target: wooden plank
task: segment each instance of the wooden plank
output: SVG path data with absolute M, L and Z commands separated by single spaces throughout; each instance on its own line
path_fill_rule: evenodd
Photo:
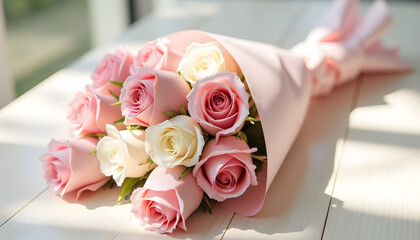
M 41 162 L 34 160 L 45 150 L 40 147 L 21 144 L 1 143 L 0 146 L 0 152 L 2 155 L 0 163 L 1 186 L 0 209 L 0 226 L 20 210 L 24 206 L 37 196 L 41 192 L 47 188 L 41 171 Z M 18 158 L 19 162 L 15 162 Z
M 117 46 L 113 45 L 92 51 L 67 68 L 58 72 L 0 110 L 0 151 L 2 155 L 0 165 L 0 180 L 1 184 L 0 201 L 0 226 L 45 190 L 47 186 L 44 179 L 39 156 L 47 151 L 47 145 L 51 138 L 63 139 L 68 135 L 67 106 L 73 98 L 76 92 L 83 91 L 86 84 L 90 83 L 90 75 L 96 65 L 106 52 L 113 51 Z M 12 180 L 14 184 L 9 184 Z
M 243 217 L 236 214 L 233 219 L 223 239 L 321 239 L 324 223 L 329 206 L 332 184 L 336 175 L 336 165 L 340 158 L 343 141 L 345 137 L 348 120 L 357 83 L 353 82 L 334 90 L 330 96 L 318 99 L 313 99 L 310 105 L 307 116 L 300 133 L 279 171 L 267 194 L 265 203 L 261 212 L 253 217 Z M 289 26 L 288 34 L 282 36 L 279 40 L 280 45 L 290 48 L 295 44 L 303 40 L 329 6 L 330 2 L 316 2 L 306 2 L 306 8 L 297 15 Z
M 0 239 L 106 239 L 112 239 L 131 215 L 128 205 L 115 206 L 115 201 L 119 193 L 119 189 L 115 188 L 111 190 L 99 190 L 94 193 L 90 192 L 83 195 L 80 201 L 76 202 L 68 202 L 54 195 L 49 189 L 38 197 L 4 225 L 0 228 Z
M 38 159 L 41 154 L 46 151 L 46 147 L 51 137 L 61 137 L 65 136 L 66 115 L 67 105 L 75 92 L 78 91 L 77 87 L 83 87 L 82 80 L 80 74 L 62 71 L 51 78 L 48 83 L 42 84 L 13 102 L 0 111 L 0 150 L 1 154 L 0 169 L 1 192 L 0 203 L 0 224 L 2 224 L 20 209 L 27 204 L 43 191 L 46 187 L 42 172 L 41 163 Z
M 348 139 L 345 144 L 342 159 L 325 230 L 324 239 L 420 239 L 420 233 L 420 126 L 419 122 L 420 118 L 420 73 L 416 70 L 412 73 L 403 75 L 377 76 L 363 76 L 360 95 L 357 101 L 357 107 L 350 116 L 350 126 Z M 391 2 L 390 6 L 395 20 L 395 25 L 391 33 L 387 35 L 387 42 L 401 47 L 401 54 L 415 67 L 420 66 L 419 32 L 414 30 L 413 24 L 419 22 L 420 10 L 420 4 L 416 2 Z

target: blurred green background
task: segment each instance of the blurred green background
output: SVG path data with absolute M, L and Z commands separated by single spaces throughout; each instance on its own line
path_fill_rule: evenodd
M 6 21 L 8 53 L 10 61 L 11 70 L 16 89 L 16 96 L 19 96 L 60 69 L 71 63 L 91 48 L 89 28 L 89 20 L 87 4 L 87 0 L 3 0 L 4 9 Z
M 8 57 L 17 97 L 33 87 L 37 84 L 62 68 L 73 62 L 83 54 L 92 48 L 92 43 L 90 27 L 90 20 L 88 5 L 88 0 L 3 0 L 3 5 L 6 19 L 7 41 Z M 129 15 L 132 22 L 149 13 L 152 9 L 169 3 L 176 4 L 177 0 L 117 0 L 120 1 L 127 1 L 129 5 Z M 211 0 L 200 0 L 203 1 L 213 1 Z

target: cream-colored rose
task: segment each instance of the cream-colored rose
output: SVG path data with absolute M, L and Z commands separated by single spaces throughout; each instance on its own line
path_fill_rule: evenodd
M 131 131 L 127 130 L 119 131 L 112 125 L 106 124 L 107 136 L 103 137 L 98 143 L 97 148 L 97 156 L 99 160 L 101 172 L 107 176 L 112 176 L 118 186 L 121 186 L 127 176 L 134 178 L 143 176 L 146 173 L 152 168 L 156 166 L 155 164 L 149 165 L 148 163 L 144 164 L 149 157 L 146 152 L 145 147 L 145 131 L 141 130 L 133 130 Z
M 199 160 L 205 142 L 199 125 L 189 117 L 184 115 L 180 115 L 156 125 L 151 126 L 146 129 L 146 144 L 145 142 L 146 151 L 157 165 L 165 167 L 173 167 L 179 165 L 183 165 L 189 167 L 194 166 Z
M 192 42 L 187 48 L 183 58 L 179 64 L 178 71 L 184 79 L 193 84 L 198 80 L 215 74 L 219 72 L 225 71 L 225 59 L 221 47 L 215 42 L 210 42 L 203 44 L 196 43 Z

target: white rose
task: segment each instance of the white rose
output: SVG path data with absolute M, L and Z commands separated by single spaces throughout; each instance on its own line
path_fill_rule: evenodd
M 153 164 L 149 166 L 146 162 L 149 157 L 146 152 L 145 147 L 145 132 L 142 130 L 134 130 L 130 131 L 128 130 L 118 131 L 114 125 L 106 124 L 107 136 L 103 137 L 98 143 L 97 148 L 97 156 L 99 160 L 101 172 L 107 176 L 112 176 L 118 186 L 121 186 L 127 176 L 128 177 L 136 178 L 144 175 L 152 168 L 157 166 Z
M 203 44 L 196 43 L 192 42 L 187 48 L 183 58 L 179 64 L 178 71 L 184 79 L 193 84 L 198 80 L 215 74 L 219 72 L 225 71 L 225 59 L 221 47 L 215 42 L 210 42 Z
M 146 129 L 146 151 L 157 165 L 165 167 L 173 167 L 179 165 L 183 165 L 187 167 L 195 166 L 199 160 L 205 142 L 199 125 L 189 117 L 184 115 L 180 115 L 156 125 L 151 126 Z

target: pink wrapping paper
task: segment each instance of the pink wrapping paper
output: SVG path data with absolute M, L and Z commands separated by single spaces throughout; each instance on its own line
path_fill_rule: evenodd
M 333 3 L 328 11 L 320 22 L 308 35 L 304 42 L 298 44 L 291 50 L 293 53 L 304 57 L 306 64 L 311 73 L 313 83 L 312 96 L 321 96 L 329 94 L 335 87 L 343 84 L 356 78 L 362 73 L 395 72 L 399 72 L 411 70 L 410 66 L 398 59 L 397 53 L 397 49 L 384 47 L 380 42 L 380 38 L 392 25 L 392 19 L 385 1 L 379 0 L 374 1 L 362 19 L 358 15 L 358 0 L 338 0 Z
M 215 41 L 221 45 L 226 61 L 226 71 L 236 72 L 244 75 L 257 107 L 261 121 L 265 138 L 268 158 L 268 162 L 257 175 L 259 184 L 254 187 L 250 187 L 242 196 L 221 202 L 221 206 L 245 216 L 255 215 L 261 209 L 266 194 L 287 153 L 298 133 L 303 122 L 311 96 L 327 95 L 333 88 L 356 78 L 363 72 L 397 72 L 409 70 L 409 66 L 398 59 L 395 49 L 388 49 L 381 45 L 379 38 L 391 24 L 391 18 L 385 2 L 380 0 L 374 2 L 363 19 L 359 19 L 357 12 L 357 0 L 336 0 L 325 16 L 314 30 L 310 32 L 307 39 L 289 51 L 271 45 L 249 41 L 193 30 L 175 33 L 165 37 L 170 40 L 169 48 L 173 56 L 166 61 L 179 63 L 187 46 L 192 42 L 203 43 Z
M 266 44 L 254 42 L 191 30 L 180 32 L 165 37 L 171 41 L 170 49 L 174 52 L 179 52 L 178 56 L 182 56 L 187 46 L 192 42 L 202 43 L 216 41 L 221 45 L 225 56 L 227 71 L 242 72 L 245 77 L 257 107 L 262 124 L 265 138 L 268 158 L 268 164 L 258 175 L 258 185 L 250 188 L 240 197 L 219 203 L 223 207 L 245 216 L 255 215 L 261 208 L 264 201 L 265 194 L 274 178 L 297 134 L 305 116 L 310 96 L 310 76 L 302 59 L 288 51 Z M 172 61 L 180 61 L 182 57 L 178 59 L 168 59 Z

